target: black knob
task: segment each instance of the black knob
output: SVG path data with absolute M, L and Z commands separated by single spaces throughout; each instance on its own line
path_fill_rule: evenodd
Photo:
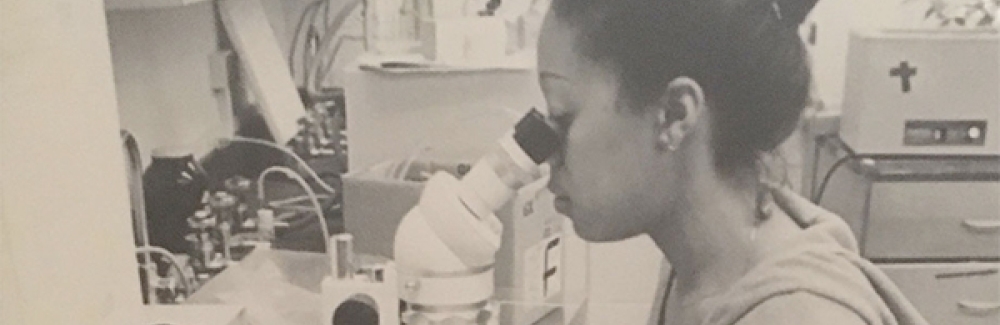
M 379 316 L 377 308 L 372 300 L 366 295 L 361 297 L 353 298 L 345 301 L 337 307 L 333 314 L 331 321 L 331 325 L 379 325 Z M 367 302 L 362 300 L 369 300 Z

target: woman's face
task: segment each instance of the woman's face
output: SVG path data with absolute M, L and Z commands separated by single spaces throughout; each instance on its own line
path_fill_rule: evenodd
M 546 18 L 541 33 L 538 51 L 538 62 L 540 85 L 548 105 L 550 115 L 564 137 L 564 150 L 552 160 L 552 177 L 549 187 L 557 195 L 556 208 L 573 220 L 575 229 L 582 238 L 592 241 L 610 241 L 624 239 L 646 232 L 668 212 L 673 178 L 671 171 L 676 169 L 669 156 L 671 152 L 657 148 L 658 122 L 653 113 L 617 105 L 618 85 L 615 74 L 578 53 L 573 44 L 577 36 L 575 29 L 550 13 Z

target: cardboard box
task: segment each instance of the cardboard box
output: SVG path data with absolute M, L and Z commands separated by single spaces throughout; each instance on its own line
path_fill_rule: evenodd
M 377 164 L 367 169 L 349 173 L 343 176 L 344 206 L 344 217 L 345 229 L 355 237 L 354 247 L 357 253 L 369 254 L 393 258 L 393 243 L 396 229 L 402 218 L 418 201 L 423 188 L 423 183 L 420 179 L 421 173 L 432 171 L 446 171 L 454 175 L 458 174 L 458 164 L 450 164 L 423 162 L 414 162 L 406 176 L 401 179 L 398 175 L 405 161 L 394 161 Z
M 551 203 L 551 193 L 544 189 L 545 181 L 539 181 L 519 190 L 517 197 L 496 213 L 504 225 L 503 242 L 497 255 L 495 284 L 498 300 L 508 300 L 501 303 L 500 320 L 502 324 L 532 324 L 565 304 L 564 289 L 567 258 L 585 258 L 586 250 L 565 250 L 571 238 L 567 238 L 566 218 L 555 211 Z M 344 175 L 344 206 L 345 228 L 355 236 L 356 252 L 392 257 L 394 235 L 400 220 L 418 201 L 425 180 L 435 171 L 445 171 L 456 175 L 462 164 L 419 161 L 407 168 L 403 162 L 396 161 L 379 164 L 365 170 Z M 586 272 L 582 270 L 568 270 L 574 272 Z M 397 177 L 405 173 L 407 177 Z

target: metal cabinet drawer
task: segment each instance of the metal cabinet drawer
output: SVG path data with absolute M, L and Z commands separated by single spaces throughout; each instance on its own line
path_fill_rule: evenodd
M 1000 182 L 876 182 L 872 184 L 863 242 L 865 256 L 874 260 L 915 259 L 937 259 L 962 260 L 1000 257 Z
M 966 325 L 1000 325 L 1000 263 L 957 263 L 955 264 L 885 264 L 880 266 L 896 284 L 930 324 L 939 325 L 961 324 Z

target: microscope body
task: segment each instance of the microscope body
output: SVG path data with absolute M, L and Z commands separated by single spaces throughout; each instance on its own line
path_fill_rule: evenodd
M 381 315 L 398 315 L 402 323 L 412 325 L 457 324 L 494 324 L 498 322 L 497 307 L 493 300 L 496 258 L 503 236 L 503 224 L 495 213 L 515 198 L 519 189 L 541 178 L 543 162 L 558 149 L 559 138 L 539 112 L 533 110 L 518 122 L 513 131 L 502 138 L 494 149 L 482 158 L 460 179 L 444 171 L 433 174 L 425 183 L 417 204 L 406 213 L 399 223 L 393 242 L 392 278 L 387 278 L 370 286 L 371 293 L 391 286 L 394 299 L 402 302 L 403 310 L 389 308 L 376 311 Z M 324 297 L 350 296 L 357 291 L 351 282 L 336 279 L 343 276 L 336 271 L 324 288 Z M 334 301 L 325 301 L 324 314 L 330 317 Z M 352 259 L 333 258 L 335 266 Z M 382 325 L 383 317 L 372 323 Z M 385 303 L 376 303 L 382 309 Z
M 394 256 L 398 270 L 398 296 L 408 307 L 406 317 L 423 320 L 428 324 L 487 324 L 489 319 L 496 320 L 490 313 L 495 288 L 494 277 L 496 258 L 503 236 L 503 222 L 494 214 L 516 197 L 519 189 L 540 179 L 544 173 L 541 166 L 559 147 L 560 139 L 541 114 L 533 109 L 515 125 L 514 130 L 500 139 L 494 149 L 478 161 L 461 180 L 447 173 L 438 172 L 428 180 L 417 205 L 404 216 L 397 229 L 394 244 Z
M 354 255 L 354 238 L 350 233 L 336 234 L 330 240 L 328 248 L 331 267 L 331 276 L 324 278 L 321 284 L 322 296 L 322 319 L 320 324 L 339 325 L 357 324 L 372 325 L 400 325 L 399 300 L 396 290 L 397 275 L 395 265 L 390 261 L 364 261 Z
M 441 323 L 449 319 L 460 319 L 469 324 L 479 324 L 494 292 L 494 256 L 499 248 L 502 226 L 492 213 L 478 218 L 470 214 L 459 198 L 461 187 L 459 180 L 444 172 L 439 172 L 429 179 L 418 204 L 401 220 L 394 243 L 394 251 L 398 268 L 397 290 L 400 299 L 406 302 L 407 310 L 403 319 L 410 320 L 424 319 L 429 324 Z

